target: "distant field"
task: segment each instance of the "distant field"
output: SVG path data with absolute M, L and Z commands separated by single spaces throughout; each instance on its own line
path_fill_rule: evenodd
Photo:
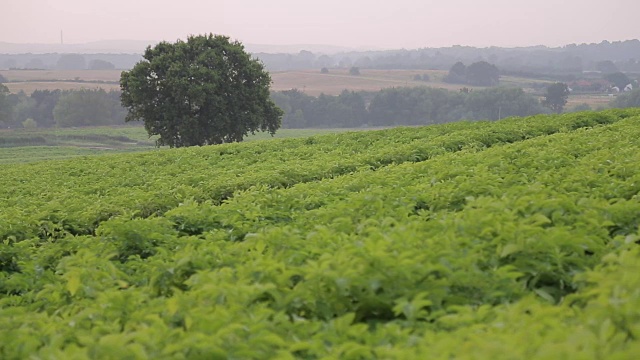
M 350 75 L 347 69 L 330 69 L 329 74 L 321 74 L 318 69 L 311 70 L 272 72 L 271 76 L 273 81 L 272 90 L 279 91 L 297 89 L 313 96 L 317 96 L 323 93 L 329 95 L 337 95 L 345 89 L 353 91 L 378 91 L 384 88 L 397 87 L 412 87 L 425 86 L 456 91 L 464 87 L 472 89 L 483 89 L 483 87 L 478 87 L 446 83 L 442 81 L 447 72 L 442 70 L 382 70 L 364 69 L 359 76 Z M 11 82 L 5 84 L 13 94 L 22 91 L 29 94 L 36 90 L 56 90 L 94 89 L 101 88 L 107 90 L 118 90 L 121 70 L 79 70 L 75 71 L 53 70 L 10 70 L 0 72 L 6 78 Z M 588 94 L 570 96 L 567 108 L 586 103 L 593 108 L 607 107 L 612 98 L 605 94 L 599 95 Z M 552 81 L 510 76 L 502 76 L 501 81 L 501 86 L 522 88 L 533 93 L 532 87 L 535 85 L 552 83 Z M 415 75 L 429 75 L 430 81 L 418 81 L 414 80 Z
M 395 87 L 405 87 L 428 86 L 456 90 L 462 87 L 461 85 L 444 83 L 440 81 L 446 73 L 442 71 L 420 70 L 362 70 L 359 76 L 350 75 L 346 69 L 331 69 L 329 74 L 322 74 L 318 70 L 275 72 L 271 74 L 273 81 L 272 89 L 277 91 L 295 89 L 303 91 L 309 95 L 316 96 L 321 94 L 336 95 L 346 89 L 353 91 L 378 91 L 384 88 Z M 417 81 L 413 78 L 418 75 L 428 74 L 431 79 L 429 82 Z
M 47 81 L 45 82 L 21 82 L 7 83 L 5 84 L 11 93 L 19 93 L 21 90 L 27 94 L 31 94 L 36 90 L 69 90 L 92 89 L 103 89 L 107 91 L 114 90 L 119 90 L 120 88 L 118 84 L 102 83 L 80 82 L 52 81 Z
M 156 150 L 155 143 L 156 137 L 149 138 L 144 127 L 121 126 L 119 127 L 94 127 L 63 129 L 37 129 L 29 130 L 25 129 L 7 130 L 0 131 L 0 164 L 28 162 L 57 159 L 63 159 L 81 156 L 89 156 L 118 153 L 148 151 Z M 351 131 L 359 131 L 363 129 L 280 129 L 273 137 L 266 133 L 258 133 L 248 136 L 244 141 L 251 141 L 273 139 L 295 138 Z
M 322 93 L 330 95 L 337 95 L 345 89 L 356 91 L 378 91 L 384 88 L 426 86 L 455 90 L 461 89 L 465 85 L 443 83 L 442 79 L 448 72 L 437 70 L 361 70 L 361 74 L 357 76 L 350 75 L 347 69 L 330 69 L 329 74 L 321 74 L 318 69 L 311 70 L 276 72 L 271 72 L 273 82 L 272 89 L 276 91 L 298 89 L 310 95 L 316 96 Z M 37 89 L 60 89 L 101 88 L 108 90 L 119 88 L 118 82 L 121 74 L 121 70 L 93 70 L 75 71 L 41 70 L 13 70 L 0 72 L 6 78 L 11 82 L 6 84 L 12 93 L 23 91 L 30 93 Z M 510 86 L 526 87 L 535 82 L 545 82 L 540 80 L 512 77 L 504 77 L 504 84 Z M 414 80 L 415 75 L 429 75 L 430 81 L 418 81 Z M 480 89 L 481 87 L 465 86 Z
M 615 97 L 607 94 L 579 94 L 575 95 L 570 95 L 568 101 L 566 108 L 570 109 L 578 105 L 584 104 L 588 104 L 592 109 L 596 109 L 602 107 L 607 108 L 610 102 L 614 100 Z
M 440 81 L 447 71 L 417 70 L 362 70 L 359 76 L 350 75 L 346 69 L 331 69 L 329 74 L 322 74 L 317 70 L 276 72 L 270 73 L 273 81 L 272 89 L 277 91 L 294 89 L 298 89 L 310 95 L 316 96 L 322 93 L 336 95 L 345 89 L 356 91 L 377 91 L 383 88 L 407 86 L 430 86 L 455 90 L 463 86 L 444 83 Z M 6 84 L 11 92 L 16 93 L 22 91 L 30 93 L 37 89 L 53 90 L 58 89 L 68 90 L 86 88 L 102 88 L 106 90 L 119 89 L 118 83 L 122 70 L 93 70 L 73 71 L 51 70 L 11 70 L 0 72 L 6 78 L 11 82 Z M 412 79 L 418 74 L 429 74 L 431 82 L 416 81 Z
M 50 81 L 54 80 L 65 81 L 79 80 L 86 81 L 119 81 L 122 70 L 4 70 L 0 72 L 1 74 L 10 81 Z

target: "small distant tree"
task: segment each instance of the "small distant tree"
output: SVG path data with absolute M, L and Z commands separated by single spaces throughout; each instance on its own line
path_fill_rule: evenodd
M 448 75 L 444 77 L 444 81 L 450 83 L 459 83 L 461 84 L 466 82 L 466 73 L 467 69 L 465 65 L 461 62 L 456 62 L 450 69 Z
M 84 56 L 77 54 L 63 54 L 57 62 L 56 67 L 57 69 L 66 70 L 83 70 L 86 68 L 86 64 Z
M 15 100 L 18 100 L 14 103 L 13 110 L 13 121 L 14 125 L 19 125 L 24 121 L 29 118 L 34 118 L 35 107 L 36 105 L 36 101 L 30 97 L 25 94 L 19 94 Z
M 596 69 L 604 74 L 610 74 L 614 73 L 619 72 L 619 70 L 617 66 L 610 60 L 605 60 L 596 63 Z
M 542 102 L 543 106 L 547 107 L 556 113 L 561 113 L 568 100 L 569 93 L 569 89 L 566 83 L 557 82 L 547 87 L 545 97 Z
M 633 82 L 628 78 L 628 76 L 621 72 L 615 72 L 617 73 L 613 73 L 605 75 L 605 79 L 613 84 L 621 91 L 629 84 Z
M 103 60 L 99 59 L 95 59 L 90 61 L 89 65 L 89 69 L 92 70 L 110 70 L 115 69 L 115 65 L 110 62 Z
M 55 126 L 55 122 L 53 114 L 53 111 L 63 93 L 68 93 L 69 91 L 64 92 L 58 89 L 59 90 L 35 90 L 31 95 L 31 99 L 36 102 L 34 109 L 30 113 L 28 117 L 32 117 L 37 122 L 39 127 L 51 127 Z M 119 97 L 117 103 L 119 106 Z
M 6 60 L 5 59 L 3 66 L 6 69 L 14 69 L 17 67 L 17 63 L 15 59 L 11 58 L 10 58 Z
M 356 67 L 354 66 L 350 68 L 349 73 L 351 75 L 356 76 L 360 75 L 360 72 L 359 67 Z
M 619 108 L 636 107 L 640 107 L 640 88 L 631 91 L 627 93 L 618 95 L 615 99 L 612 104 L 615 107 Z
M 338 62 L 338 66 L 341 68 L 348 68 L 352 66 L 353 62 L 350 58 L 345 56 Z
M 318 57 L 315 62 L 315 66 L 321 67 L 330 67 L 334 65 L 333 60 L 327 55 L 322 55 Z
M 365 56 L 357 59 L 354 64 L 356 66 L 359 68 L 369 68 L 371 67 L 373 62 L 369 56 Z
M 329 72 L 328 68 L 324 67 L 321 69 L 321 73 L 324 74 L 330 73 Z
M 26 129 L 32 129 L 37 128 L 37 123 L 34 119 L 30 118 L 29 118 L 22 122 L 23 127 Z
M 466 72 L 466 82 L 471 85 L 484 86 L 493 86 L 499 84 L 499 71 L 496 66 L 485 61 L 481 61 L 472 64 L 467 67 Z
M 8 82 L 8 81 L 1 73 L 0 75 L 0 84 L 2 84 Z
M 68 93 L 60 97 L 53 111 L 53 115 L 57 126 L 62 127 L 99 125 L 107 125 L 111 123 L 112 114 L 111 113 L 112 109 L 106 92 L 102 89 L 96 90 L 83 89 Z
M 46 67 L 43 61 L 39 58 L 31 58 L 25 65 L 25 69 L 43 69 Z
M 11 119 L 13 110 L 10 102 L 8 98 L 9 92 L 7 87 L 0 83 L 0 126 L 5 127 L 7 126 Z
M 291 120 L 290 118 L 291 123 L 295 124 L 299 127 L 303 127 L 307 124 L 306 123 L 303 110 L 301 109 L 297 109 L 291 116 Z
M 304 68 L 307 69 L 313 67 L 316 57 L 312 52 L 305 50 L 301 50 L 293 59 L 296 66 L 300 68 Z

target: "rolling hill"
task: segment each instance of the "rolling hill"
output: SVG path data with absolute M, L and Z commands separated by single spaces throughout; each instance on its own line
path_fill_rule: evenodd
M 336 134 L 299 138 L 4 165 L 0 185 L 0 357 L 5 359 L 34 358 L 264 358 L 417 359 L 431 358 L 496 359 L 633 358 L 640 350 L 640 267 L 640 167 L 640 109 L 631 109 L 507 119 L 495 122 L 463 122 L 434 126 Z

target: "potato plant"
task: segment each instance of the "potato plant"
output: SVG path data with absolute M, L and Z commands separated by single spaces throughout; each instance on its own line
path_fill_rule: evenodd
M 120 155 L 8 165 L 0 182 L 0 359 L 132 358 L 329 359 L 486 359 L 634 358 L 640 351 L 640 268 L 640 141 L 640 111 L 631 109 L 386 130 Z

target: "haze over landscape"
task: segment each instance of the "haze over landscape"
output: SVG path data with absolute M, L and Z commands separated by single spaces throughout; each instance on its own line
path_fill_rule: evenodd
M 160 1 L 0 0 L 0 359 L 463 359 L 635 359 L 640 352 L 640 144 L 640 1 L 398 0 L 394 1 L 206 0 Z
M 569 0 L 561 2 L 545 0 L 525 4 L 506 0 L 493 0 L 481 2 L 470 0 L 455 0 L 443 2 L 407 0 L 379 3 L 358 0 L 352 1 L 327 0 L 321 3 L 312 3 L 289 0 L 262 1 L 252 0 L 230 0 L 216 1 L 192 0 L 177 2 L 136 1 L 114 0 L 108 2 L 24 0 L 7 2 L 1 6 L 5 15 L 0 25 L 0 43 L 60 44 L 60 31 L 64 32 L 64 44 L 76 44 L 108 40 L 140 40 L 149 43 L 162 40 L 172 41 L 193 34 L 211 33 L 227 35 L 244 43 L 277 45 L 300 44 L 321 44 L 360 49 L 382 49 L 440 47 L 459 45 L 483 47 L 492 46 L 508 47 L 541 45 L 558 46 L 574 43 L 627 40 L 638 37 L 637 22 L 640 2 L 633 0 L 618 0 L 607 2 Z

